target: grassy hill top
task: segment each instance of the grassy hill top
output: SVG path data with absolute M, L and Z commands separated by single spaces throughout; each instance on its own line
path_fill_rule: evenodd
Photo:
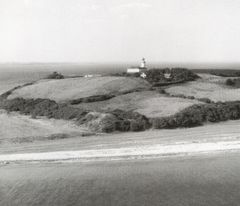
M 102 77 L 82 78 L 72 78 L 57 80 L 41 80 L 34 84 L 14 90 L 11 95 L 8 96 L 8 99 L 13 99 L 18 97 L 26 99 L 31 99 L 31 98 L 35 99 L 40 98 L 49 99 L 53 100 L 57 102 L 65 102 L 71 100 L 95 95 L 99 95 L 114 94 L 139 89 L 146 89 L 150 88 L 150 84 L 146 81 L 140 78 L 119 77 L 107 76 Z

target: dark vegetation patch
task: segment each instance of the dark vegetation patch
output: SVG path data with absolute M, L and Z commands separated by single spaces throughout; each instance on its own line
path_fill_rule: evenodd
M 167 92 L 166 91 L 165 89 L 161 88 L 156 88 L 156 91 L 161 94 L 164 94 L 169 97 L 173 97 L 187 99 L 195 100 L 205 103 L 209 104 L 210 103 L 214 103 L 214 101 L 213 101 L 208 98 L 196 98 L 193 96 L 187 96 L 183 94 L 171 94 Z
M 84 103 L 88 103 L 102 101 L 108 100 L 110 99 L 118 96 L 127 94 L 137 92 L 145 91 L 148 90 L 147 91 L 151 89 L 152 88 L 146 89 L 138 88 L 137 89 L 127 90 L 128 91 L 119 92 L 108 94 L 100 95 L 96 95 L 85 97 L 80 98 L 71 100 L 70 99 L 69 104 L 74 105 Z
M 70 135 L 68 134 L 63 133 L 59 133 L 57 134 L 53 134 L 45 136 L 37 136 L 25 137 L 21 137 L 11 138 L 5 141 L 7 141 L 13 143 L 25 143 L 37 141 L 52 140 L 61 139 L 65 139 L 70 137 Z
M 120 110 L 110 111 L 106 114 L 104 118 L 100 119 L 102 117 L 96 116 L 87 115 L 91 112 L 77 108 L 74 108 L 65 104 L 59 104 L 52 100 L 46 99 L 30 99 L 16 98 L 9 100 L 6 99 L 0 102 L 0 108 L 11 112 L 15 111 L 21 114 L 30 115 L 34 118 L 38 116 L 44 116 L 49 118 L 69 120 L 74 120 L 80 124 L 85 124 L 97 118 L 99 118 L 98 122 L 102 124 L 102 128 L 98 130 L 103 132 L 124 131 L 141 131 L 146 129 L 150 127 L 148 120 L 145 116 L 135 112 L 129 111 L 128 112 Z
M 236 88 L 240 88 L 240 78 L 235 78 L 237 79 L 227 79 L 225 83 L 226 85 L 231 86 Z
M 107 100 L 112 98 L 116 96 L 117 95 L 107 94 L 105 95 L 97 95 L 86 97 L 75 99 L 74 100 L 70 100 L 69 103 L 73 105 L 83 103 L 87 103 L 101 101 Z
M 202 102 L 210 104 L 208 103 L 214 103 L 214 101 L 213 101 L 208 98 L 197 98 L 197 100 Z
M 197 73 L 206 73 L 218 76 L 227 77 L 240 77 L 240 70 L 236 69 L 192 69 L 194 70 L 190 70 Z
M 45 116 L 49 118 L 62 119 L 68 120 L 73 119 L 80 119 L 88 112 L 86 111 L 82 111 L 82 110 L 67 106 L 66 104 L 59 104 L 52 100 L 46 99 L 31 99 L 15 98 L 15 99 L 0 101 L 0 106 L 1 108 L 11 112 L 12 111 L 16 111 L 22 113 L 20 114 L 30 115 L 35 118 L 35 117 L 40 116 Z
M 152 68 L 154 69 L 150 69 L 145 72 L 146 76 L 146 80 L 154 86 L 165 86 L 173 84 L 182 83 L 188 81 L 193 81 L 198 78 L 201 78 L 196 74 L 195 74 L 193 70 L 189 70 L 185 68 L 165 68 L 161 69 L 157 68 Z M 117 76 L 136 77 L 140 77 L 140 73 L 129 74 L 129 73 L 124 72 L 122 73 L 112 74 L 112 76 Z
M 38 141 L 52 140 L 65 139 L 72 137 L 79 136 L 83 136 L 81 137 L 87 136 L 91 136 L 96 134 L 94 133 L 88 132 L 84 132 L 82 133 L 68 134 L 62 133 L 52 134 L 44 136 L 37 136 L 21 137 L 17 137 L 4 140 L 4 142 L 17 143 L 26 143 Z
M 183 68 L 176 68 L 168 69 L 170 68 L 166 68 L 164 69 L 153 69 L 147 70 L 146 75 L 147 75 L 146 80 L 155 86 L 163 86 L 172 84 L 181 83 L 188 81 L 192 81 L 198 78 L 199 78 L 199 76 L 193 72 L 187 69 Z
M 112 113 L 117 119 L 116 126 L 116 130 L 123 131 L 143 131 L 150 128 L 151 126 L 151 125 L 148 118 L 136 112 L 126 111 L 121 110 L 117 109 L 118 110 L 111 111 L 111 115 Z
M 182 94 L 178 94 L 174 95 L 175 94 L 169 94 L 170 97 L 173 97 L 186 99 L 195 100 L 205 103 L 209 104 L 210 103 L 214 103 L 214 101 L 213 101 L 208 98 L 196 98 L 193 96 L 186 96 Z
M 4 109 L 11 112 L 12 111 L 20 112 L 21 114 L 30 115 L 34 118 L 38 116 L 44 116 L 51 118 L 69 120 L 74 120 L 79 124 L 88 124 L 92 125 L 92 128 L 97 128 L 97 131 L 105 132 L 122 131 L 143 131 L 153 126 L 156 129 L 184 127 L 192 127 L 201 125 L 205 122 L 218 122 L 222 121 L 240 119 L 240 101 L 229 102 L 221 103 L 223 102 L 195 105 L 191 106 L 169 117 L 155 118 L 150 119 L 136 112 L 117 110 L 96 114 L 94 112 L 86 111 L 76 108 L 71 107 L 65 104 L 59 104 L 52 100 L 44 99 L 30 99 L 16 98 L 16 99 L 1 101 L 0 108 Z
M 167 128 L 188 127 L 200 126 L 201 125 L 205 122 L 217 122 L 229 120 L 233 120 L 240 119 L 240 101 L 234 101 L 232 102 L 226 102 L 222 103 L 222 102 L 206 104 L 193 105 L 172 116 L 160 118 L 155 118 L 151 119 L 151 122 L 154 128 L 159 129 Z
M 61 73 L 54 71 L 56 72 L 54 72 L 46 77 L 46 79 L 64 79 L 64 77 Z
M 36 82 L 31 82 L 29 83 L 28 83 L 18 86 L 15 87 L 10 90 L 9 90 L 6 92 L 0 95 L 0 100 L 6 99 L 9 95 L 11 95 L 13 91 L 24 87 L 27 86 L 32 85 Z

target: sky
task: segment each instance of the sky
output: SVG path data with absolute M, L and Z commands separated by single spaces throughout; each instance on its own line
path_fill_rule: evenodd
M 125 62 L 138 61 L 143 57 L 152 62 L 183 62 L 204 63 L 208 62 L 227 63 L 240 63 L 240 0 L 234 0 L 0 0 L 0 62 L 97 62 Z

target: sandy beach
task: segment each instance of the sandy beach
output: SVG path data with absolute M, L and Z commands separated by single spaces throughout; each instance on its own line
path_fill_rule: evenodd
M 0 163 L 35 161 L 84 161 L 115 160 L 140 159 L 159 158 L 168 156 L 197 155 L 195 154 L 207 153 L 226 152 L 231 151 L 240 150 L 240 141 L 225 141 L 223 142 L 218 142 L 196 143 L 186 144 L 161 145 L 157 145 L 122 148 L 107 149 L 91 150 L 69 151 L 44 152 L 40 153 L 32 153 L 10 154 L 0 155 Z

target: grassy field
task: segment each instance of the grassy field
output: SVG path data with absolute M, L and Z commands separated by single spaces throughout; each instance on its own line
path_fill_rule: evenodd
M 62 102 L 66 101 L 95 95 L 116 94 L 132 90 L 143 89 L 149 89 L 150 85 L 144 80 L 140 78 L 118 77 L 95 77 L 91 78 L 77 78 L 57 80 L 42 80 L 32 85 L 15 90 L 8 98 L 11 99 L 18 97 L 29 98 L 45 98 L 54 100 L 58 102 Z M 168 116 L 173 114 L 185 108 L 194 104 L 199 103 L 198 101 L 178 98 L 170 98 L 158 93 L 154 91 L 145 91 L 141 92 L 134 92 L 127 94 L 117 96 L 109 100 L 101 101 L 90 103 L 82 103 L 76 106 L 85 110 L 98 111 L 102 111 L 120 109 L 128 112 L 129 110 L 138 112 L 150 118 Z
M 63 102 L 69 100 L 96 95 L 100 95 L 116 93 L 123 92 L 136 89 L 147 89 L 150 85 L 145 81 L 139 78 L 114 77 L 110 76 L 106 76 L 104 77 L 80 78 L 71 78 L 59 80 L 42 80 L 34 84 L 14 91 L 8 98 L 12 99 L 17 97 L 30 98 L 44 98 L 54 100 L 58 102 Z
M 4 111 L 0 111 L 0 139 L 1 143 L 8 142 L 14 143 L 29 142 L 36 140 L 45 140 L 53 138 L 64 138 L 74 136 L 80 136 L 84 132 L 88 131 L 82 127 L 77 126 L 73 123 L 69 121 L 58 120 L 40 119 L 33 119 L 27 116 L 17 114 L 17 113 L 8 113 Z
M 240 100 L 240 89 L 230 88 L 232 87 L 227 87 L 224 83 L 226 79 L 225 77 L 219 77 L 212 75 L 205 74 L 200 76 L 202 76 L 202 79 L 197 80 L 197 81 L 185 83 L 181 85 L 173 86 L 166 89 L 166 92 L 173 95 L 178 95 L 193 96 L 196 98 L 208 98 L 213 101 L 217 102 L 218 101 L 233 101 Z
M 157 93 L 156 91 L 145 91 L 141 92 L 135 92 L 123 95 L 120 95 L 109 100 L 99 102 L 87 103 L 81 103 L 75 107 L 96 111 L 103 111 L 119 109 L 126 111 L 135 111 L 150 118 L 168 116 L 174 114 L 179 111 L 191 105 L 200 103 L 199 101 L 179 98 L 166 97 L 165 95 Z
M 82 137 L 80 135 L 70 138 L 51 140 L 27 142 L 28 141 L 8 144 L 0 144 L 0 154 L 21 153 L 28 153 L 64 151 L 89 150 L 114 149 L 134 148 L 139 149 L 149 146 L 149 147 L 157 145 L 176 144 L 183 144 L 202 143 L 222 141 L 232 141 L 239 140 L 240 128 L 240 119 L 235 121 L 231 121 L 223 122 L 215 124 L 210 124 L 199 127 L 184 129 L 162 129 L 161 131 L 157 130 L 150 130 L 142 132 L 132 132 L 108 134 L 102 134 Z M 8 126 L 8 131 L 14 130 L 14 124 L 12 127 Z M 31 136 L 27 136 L 30 140 L 31 140 Z M 33 126 L 32 129 L 37 132 Z M 28 125 L 28 129 L 30 129 L 30 125 Z M 9 136 L 4 137 L 9 139 Z

